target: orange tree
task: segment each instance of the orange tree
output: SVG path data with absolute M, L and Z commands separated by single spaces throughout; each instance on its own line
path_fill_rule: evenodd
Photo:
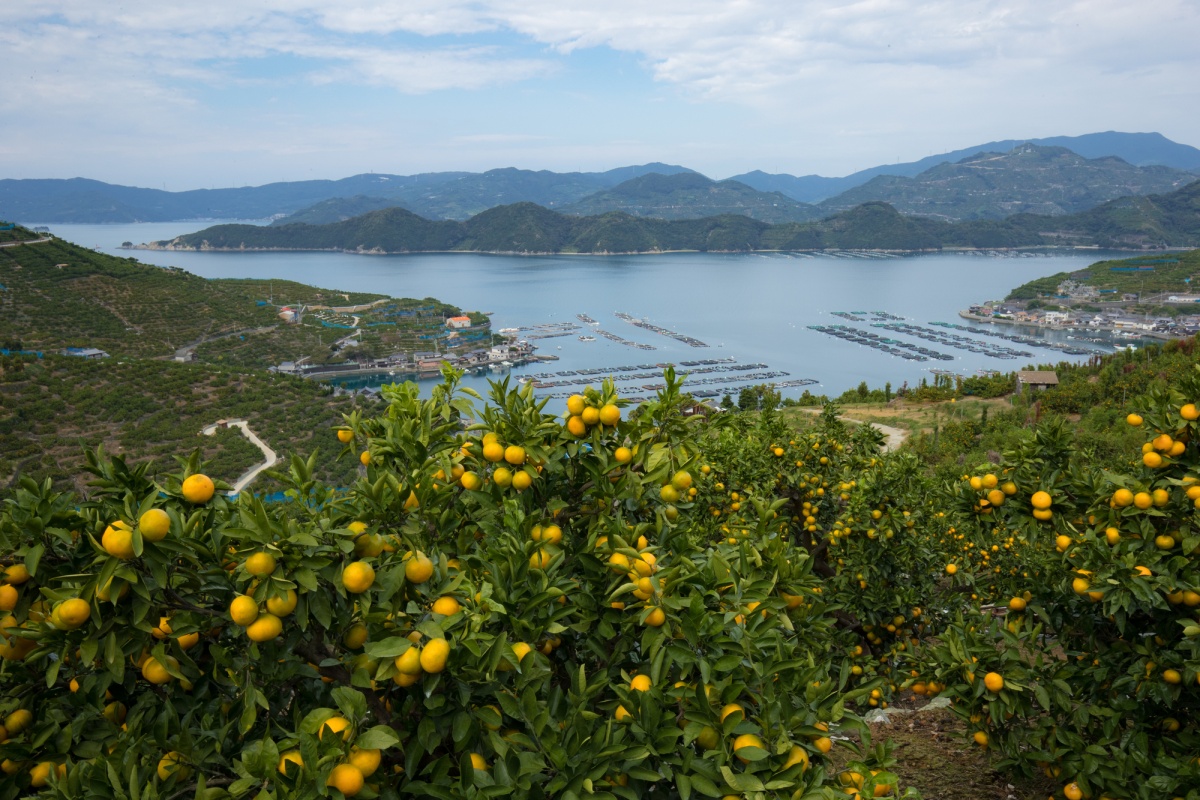
M 842 679 L 869 690 L 854 701 L 864 707 L 887 707 L 899 683 L 894 671 L 895 660 L 911 647 L 915 637 L 936 633 L 965 597 L 942 578 L 943 535 L 948 526 L 946 510 L 931 494 L 920 463 L 912 454 L 881 454 L 881 435 L 867 425 L 850 430 L 839 420 L 837 407 L 828 404 L 814 427 L 803 432 L 790 429 L 771 409 L 760 415 L 729 415 L 716 424 L 706 454 L 712 461 L 712 479 L 698 498 L 719 523 L 718 535 L 731 542 L 752 529 L 753 499 L 760 497 L 776 497 L 777 516 L 771 523 L 780 536 L 811 558 L 813 572 L 821 578 L 815 598 L 784 594 L 789 603 L 801 608 L 813 606 L 822 617 L 832 617 L 836 666 Z
M 999 755 L 999 765 L 1028 773 L 1038 769 L 1062 785 L 1060 797 L 1157 798 L 1200 797 L 1200 563 L 1200 455 L 1197 451 L 1200 376 L 1195 373 L 1140 400 L 1140 414 L 1129 414 L 1128 423 L 1145 431 L 1146 444 L 1120 473 L 1089 468 L 1071 446 L 1067 430 L 1050 424 L 1029 435 L 993 472 L 968 477 L 952 491 L 956 532 L 946 543 L 947 566 L 964 590 L 973 592 L 980 602 L 917 654 L 914 673 L 921 684 L 943 683 L 956 711 L 968 720 L 974 741 Z
M 716 491 L 697 422 L 682 417 L 680 385 L 671 372 L 657 400 L 629 410 L 610 384 L 569 399 L 565 415 L 550 414 L 529 392 L 498 384 L 483 409 L 449 370 L 444 384 L 422 401 L 414 384 L 387 388 L 388 409 L 377 418 L 348 417 L 338 436 L 364 467 L 358 483 L 338 493 L 311 478 L 316 458 L 292 460 L 283 504 L 221 495 L 193 456 L 176 475 L 154 477 L 118 458 L 91 457 L 92 493 L 84 500 L 25 481 L 0 512 L 3 575 L 0 665 L 0 798 L 35 792 L 54 797 L 435 797 L 723 797 L 830 797 L 825 758 L 836 732 L 867 731 L 849 709 L 885 684 L 884 677 L 856 676 L 829 656 L 842 635 L 839 604 L 823 593 L 820 555 L 789 540 L 805 500 L 756 492 L 738 512 L 738 536 L 718 536 L 725 522 L 696 499 Z M 886 748 L 861 750 L 843 777 L 853 790 L 884 797 L 895 791 Z M 851 465 L 841 444 L 826 436 L 809 471 L 804 490 L 816 497 Z

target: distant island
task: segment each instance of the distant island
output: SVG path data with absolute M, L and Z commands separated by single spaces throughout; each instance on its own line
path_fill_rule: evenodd
M 1200 181 L 1166 194 L 1119 198 L 1080 213 L 1060 215 L 1018 214 L 1005 219 L 952 222 L 902 214 L 885 202 L 868 202 L 816 221 L 772 224 L 734 214 L 679 220 L 653 219 L 616 211 L 593 216 L 572 216 L 526 202 L 496 207 L 463 221 L 428 220 L 402 208 L 386 208 L 328 224 L 296 223 L 276 226 L 218 225 L 172 239 L 139 245 L 134 249 L 213 251 L 337 251 L 368 254 L 392 254 L 434 252 L 472 252 L 532 254 L 625 254 L 682 251 L 721 252 L 852 250 L 911 252 L 963 249 L 1082 247 L 1133 250 L 1200 247 Z

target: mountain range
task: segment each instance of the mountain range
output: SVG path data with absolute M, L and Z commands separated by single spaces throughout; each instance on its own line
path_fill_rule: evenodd
M 1156 134 L 1107 132 L 1074 137 L 993 142 L 908 163 L 879 166 L 840 178 L 745 173 L 717 183 L 716 189 L 682 178 L 678 186 L 655 179 L 622 185 L 655 174 L 667 177 L 698 174 L 679 165 L 655 163 L 597 172 L 562 173 L 505 168 L 482 173 L 442 172 L 413 175 L 364 174 L 343 179 L 275 183 L 262 186 L 174 192 L 116 185 L 80 178 L 65 180 L 0 180 L 0 218 L 39 223 L 82 223 L 219 219 L 260 219 L 304 213 L 303 221 L 315 222 L 349 218 L 372 208 L 401 207 L 431 219 L 466 219 L 495 206 L 528 201 L 547 207 L 585 214 L 620 208 L 639 214 L 673 218 L 729 212 L 744 213 L 768 221 L 813 219 L 868 199 L 885 200 L 906 208 L 905 185 L 891 180 L 874 186 L 879 196 L 858 194 L 837 202 L 836 196 L 883 176 L 917 179 L 938 165 L 977 158 L 980 153 L 1006 153 L 1027 143 L 1045 147 L 1065 147 L 1086 159 L 1120 158 L 1129 167 L 1166 167 L 1185 172 L 1200 171 L 1200 150 Z M 998 216 L 1000 211 L 984 208 L 974 199 L 958 211 L 955 200 L 931 201 L 931 212 L 947 218 Z M 1128 193 L 1129 185 L 1114 177 L 1114 191 L 1083 193 L 1090 199 L 1060 204 L 1066 212 L 1084 203 Z M 1024 204 L 1031 210 L 1050 210 L 1046 204 L 1056 199 L 1022 197 L 1002 201 Z M 1170 187 L 1144 180 L 1144 191 L 1161 192 Z M 352 203 L 320 205 L 334 199 L 349 199 Z M 813 210 L 809 204 L 834 200 Z
M 727 214 L 696 219 L 664 220 L 615 211 L 593 216 L 575 216 L 525 202 L 492 208 L 465 221 L 429 220 L 398 207 L 374 211 L 347 220 L 321 225 L 298 223 L 279 226 L 221 225 L 142 247 L 171 250 L 333 250 L 383 254 L 448 251 L 539 253 L 623 253 L 686 250 L 711 251 L 869 249 L 905 251 L 934 250 L 949 247 L 980 248 L 1046 246 L 1084 246 L 1133 249 L 1200 246 L 1200 184 L 1200 179 L 1171 193 L 1116 199 L 1079 214 L 1056 215 L 1017 214 L 1003 220 L 942 221 L 929 217 L 904 215 L 887 203 L 870 201 L 817 221 L 772 224 L 743 215 Z

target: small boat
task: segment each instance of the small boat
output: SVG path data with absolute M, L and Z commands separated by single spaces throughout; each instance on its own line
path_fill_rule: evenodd
M 586 342 L 592 342 L 596 341 L 596 337 L 588 335 L 581 335 L 577 338 L 581 341 Z

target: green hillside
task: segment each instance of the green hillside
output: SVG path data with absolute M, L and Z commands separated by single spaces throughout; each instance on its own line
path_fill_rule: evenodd
M 274 220 L 271 224 L 275 226 L 299 223 L 312 224 L 325 224 L 342 221 L 373 211 L 393 207 L 408 208 L 405 204 L 390 198 L 359 195 L 352 197 L 337 197 L 322 201 L 287 216 Z
M 1168 252 L 1130 259 L 1100 261 L 1074 273 L 1059 273 L 1034 280 L 1013 289 L 1007 299 L 1022 300 L 1054 295 L 1063 280 L 1071 279 L 1113 293 L 1115 297 L 1127 292 L 1148 295 L 1167 293 L 1190 294 L 1200 290 L 1200 249 L 1183 252 Z
M 762 192 L 735 180 L 714 181 L 697 173 L 682 173 L 674 175 L 651 174 L 630 180 L 605 191 L 598 192 L 562 209 L 564 213 L 583 216 L 598 215 L 613 211 L 621 211 L 637 216 L 672 220 L 731 214 L 739 214 L 770 223 L 812 220 L 820 215 L 814 207 L 797 201 L 777 192 Z
M 463 222 L 427 220 L 402 209 L 390 208 L 333 224 L 279 226 L 220 225 L 147 246 L 157 249 L 201 249 L 330 250 L 388 253 L 451 251 L 538 253 L 616 253 L 682 250 L 713 251 L 864 249 L 912 251 L 952 247 L 985 248 L 1080 246 L 1137 249 L 1171 246 L 1200 246 L 1200 180 L 1168 194 L 1115 200 L 1082 214 L 1052 217 L 1021 214 L 1002 220 L 980 220 L 952 223 L 925 217 L 903 215 L 887 203 L 871 202 L 817 221 L 770 224 L 741 215 L 723 215 L 698 219 L 664 220 L 616 212 L 584 217 L 565 215 L 528 202 L 494 208 Z
M 245 418 L 254 432 L 282 458 L 319 449 L 328 457 L 320 459 L 322 475 L 337 485 L 347 485 L 354 477 L 356 461 L 335 462 L 331 457 L 342 449 L 331 427 L 341 422 L 341 415 L 372 401 L 351 396 L 334 396 L 329 385 L 257 371 L 236 370 L 208 365 L 109 359 L 94 361 L 65 357 L 0 356 L 0 406 L 6 411 L 0 419 L 0 487 L 8 486 L 18 474 L 63 484 L 76 479 L 84 451 L 103 445 L 106 451 L 135 461 L 150 460 L 156 471 L 174 468 L 174 457 L 200 447 L 214 477 L 230 481 L 263 459 L 260 451 L 236 430 L 225 429 L 212 436 L 199 436 L 200 429 L 223 419 Z M 254 488 L 259 493 L 270 484 L 261 477 Z
M 1062 147 L 1044 147 L 1025 143 L 1005 153 L 990 152 L 974 155 L 957 162 L 939 164 L 913 177 L 882 175 L 821 203 L 819 209 L 829 214 L 869 201 L 887 202 L 906 214 L 927 216 L 947 220 L 999 219 L 1022 213 L 1050 216 L 1078 214 L 1112 199 L 1169 192 L 1196 180 L 1195 174 L 1163 166 L 1135 166 L 1115 157 L 1088 159 Z
M 0 341 L 32 350 L 53 351 L 69 347 L 95 347 L 113 355 L 155 358 L 172 358 L 178 349 L 203 342 L 196 352 L 203 359 L 259 368 L 308 355 L 319 361 L 331 358 L 329 345 L 350 333 L 351 316 L 328 308 L 374 305 L 357 313 L 370 351 L 378 355 L 428 349 L 429 341 L 418 337 L 445 333 L 444 318 L 462 313 L 457 307 L 432 299 L 391 299 L 383 295 L 322 289 L 284 280 L 230 279 L 208 280 L 176 268 L 163 268 L 95 252 L 58 239 L 0 249 Z M 278 316 L 281 306 L 309 306 L 300 324 L 283 324 Z M 479 329 L 490 337 L 483 319 Z

